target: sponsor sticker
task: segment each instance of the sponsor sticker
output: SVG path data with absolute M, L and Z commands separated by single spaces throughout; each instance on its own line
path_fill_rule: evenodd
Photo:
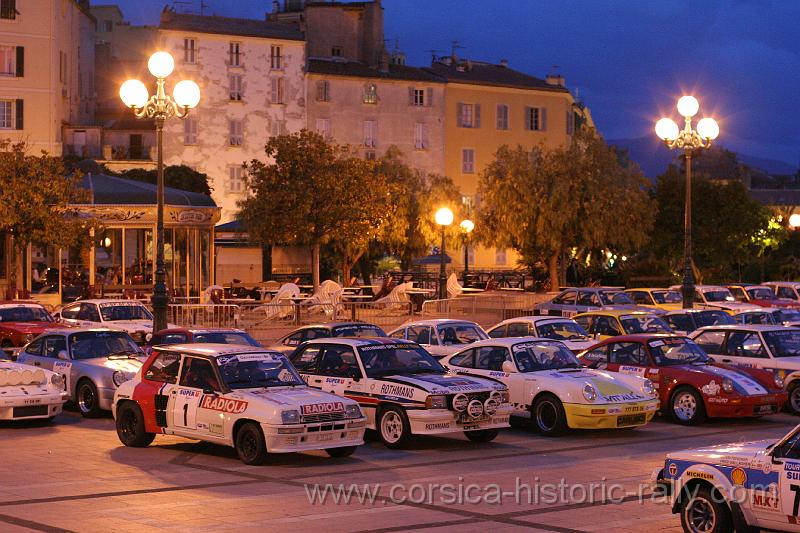
M 415 350 L 418 349 L 418 346 L 413 344 L 393 344 L 378 345 L 360 346 L 359 350 L 363 352 L 382 350 L 407 349 Z
M 747 480 L 747 475 L 745 470 L 739 467 L 737 467 L 730 472 L 731 479 L 735 484 L 740 485 L 744 485 Z
M 324 414 L 331 413 L 337 413 L 344 412 L 344 406 L 342 402 L 326 402 L 317 404 L 303 405 L 301 407 L 301 413 L 304 415 Z
M 448 422 L 442 422 L 440 423 L 426 423 L 425 425 L 425 429 L 429 431 L 436 430 L 450 429 L 450 423 Z
M 702 479 L 707 480 L 713 480 L 714 478 L 713 474 L 708 473 L 704 472 L 690 471 L 688 471 L 685 473 L 687 477 Z
M 413 398 L 414 391 L 412 387 L 392 384 L 384 383 L 381 386 L 379 394 L 383 395 L 407 398 Z
M 670 476 L 671 477 L 675 477 L 678 469 L 676 464 L 674 463 L 670 463 L 668 467 L 668 472 Z
M 711 396 L 716 396 L 721 389 L 720 385 L 715 382 L 715 380 L 711 380 L 710 382 L 703 386 L 702 385 L 701 391 L 705 394 Z
M 751 506 L 760 510 L 772 512 L 780 512 L 780 502 L 778 496 L 775 492 L 755 491 L 751 491 Z
M 645 367 L 633 366 L 623 365 L 619 367 L 619 372 L 629 374 L 644 375 L 646 369 Z
M 200 408 L 235 414 L 242 414 L 247 408 L 249 402 L 225 398 L 220 396 L 204 395 L 200 402 Z

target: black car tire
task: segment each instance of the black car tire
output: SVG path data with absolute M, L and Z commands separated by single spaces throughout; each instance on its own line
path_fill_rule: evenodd
M 733 530 L 732 519 L 730 509 L 719 493 L 708 485 L 689 489 L 690 493 L 683 493 L 680 508 L 680 520 L 684 531 L 694 533 L 727 533 Z M 691 494 L 696 490 L 696 494 Z
M 336 458 L 342 458 L 351 456 L 356 450 L 358 446 L 348 446 L 344 447 L 332 448 L 325 449 L 326 453 L 331 457 Z
M 76 389 L 76 403 L 82 415 L 87 418 L 95 418 L 101 415 L 103 411 L 99 406 L 99 399 L 97 387 L 90 379 L 84 378 L 78 382 Z
M 538 432 L 546 436 L 559 436 L 565 433 L 568 428 L 565 411 L 561 402 L 556 396 L 548 393 L 538 396 L 531 407 L 531 418 L 534 425 Z
M 117 409 L 115 424 L 118 436 L 120 440 L 125 446 L 134 447 L 147 447 L 154 439 L 156 434 L 147 432 L 145 429 L 144 417 L 140 408 L 135 402 L 127 401 L 119 405 Z
M 248 465 L 258 466 L 264 464 L 268 456 L 264 436 L 260 426 L 254 422 L 245 422 L 238 430 L 235 437 L 235 448 L 238 456 L 242 462 Z
M 490 442 L 496 438 L 499 434 L 499 430 L 495 429 L 487 429 L 485 430 L 481 430 L 465 431 L 464 434 L 470 441 L 483 443 Z
M 411 437 L 410 425 L 406 413 L 402 408 L 395 406 L 385 406 L 380 412 L 376 426 L 380 438 L 386 447 L 392 449 L 401 449 L 407 446 Z
M 671 418 L 678 423 L 685 425 L 694 425 L 702 423 L 706 418 L 706 413 L 705 408 L 701 394 L 694 388 L 687 386 L 682 386 L 675 389 L 670 397 L 669 404 L 666 406 Z

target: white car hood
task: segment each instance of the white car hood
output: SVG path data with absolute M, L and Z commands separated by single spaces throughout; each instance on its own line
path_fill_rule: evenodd
M 411 385 L 419 389 L 424 390 L 433 394 L 452 394 L 464 392 L 481 392 L 506 389 L 505 386 L 495 381 L 478 377 L 453 374 L 431 374 L 397 375 L 392 375 L 375 379 Z
M 695 462 L 710 462 L 716 464 L 723 458 L 729 461 L 739 458 L 746 459 L 751 459 L 758 454 L 763 454 L 768 446 L 774 443 L 774 440 L 763 440 L 738 443 L 723 444 L 700 448 L 679 450 L 668 454 L 669 460 L 679 460 Z
M 291 387 L 258 388 L 237 390 L 225 395 L 225 397 L 250 403 L 259 404 L 263 407 L 273 407 L 276 411 L 297 410 L 304 414 L 310 414 L 344 412 L 344 406 L 357 403 L 352 400 L 303 385 Z
M 646 396 L 641 389 L 644 383 L 643 378 L 617 373 L 612 373 L 593 369 L 581 368 L 577 369 L 543 370 L 523 374 L 527 379 L 534 380 L 554 379 L 559 381 L 561 386 L 572 389 L 572 392 L 582 398 L 582 390 L 587 383 L 593 385 L 599 395 L 595 403 L 599 404 L 606 403 L 634 402 L 651 400 L 653 397 Z

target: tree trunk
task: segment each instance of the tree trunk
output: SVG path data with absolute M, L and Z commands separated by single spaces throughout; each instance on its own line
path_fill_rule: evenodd
M 558 291 L 560 286 L 559 281 L 559 252 L 554 252 L 549 256 L 548 261 L 548 271 L 550 279 L 550 291 Z
M 312 245 L 312 279 L 313 291 L 316 292 L 320 284 L 320 244 L 319 240 L 315 240 Z
M 272 279 L 272 252 L 273 246 L 270 244 L 262 244 L 262 281 L 264 281 Z
M 350 285 L 350 280 L 352 273 L 352 269 L 363 255 L 365 251 L 361 250 L 354 255 L 352 255 L 347 252 L 343 254 L 342 270 L 343 276 L 342 285 L 346 287 Z

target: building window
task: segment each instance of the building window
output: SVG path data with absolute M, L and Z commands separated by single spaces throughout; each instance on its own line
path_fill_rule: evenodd
M 238 119 L 229 119 L 229 146 L 241 146 L 243 143 L 243 124 L 242 120 Z
M 184 38 L 184 62 L 190 64 L 195 64 L 196 40 L 192 38 Z
M 240 66 L 241 64 L 240 43 L 236 42 L 229 42 L 229 66 Z
M 507 261 L 506 248 L 501 249 L 499 248 L 495 250 L 495 265 L 506 265 Z
M 377 159 L 377 156 L 375 151 L 371 150 L 366 150 L 364 158 L 367 160 L 373 161 Z
M 462 149 L 462 174 L 473 174 L 475 170 L 475 154 L 474 149 Z
M 16 9 L 16 0 L 0 0 L 0 19 L 15 19 L 18 13 Z
M 226 184 L 226 192 L 233 193 L 242 193 L 244 190 L 244 169 L 242 165 L 232 165 L 228 167 L 228 180 Z
M 428 149 L 428 129 L 427 124 L 423 123 L 415 123 L 414 130 L 414 145 L 415 149 Z
M 368 147 L 373 147 L 373 148 L 377 146 L 377 122 L 373 120 L 368 120 L 363 122 L 364 145 Z
M 575 120 L 575 116 L 571 109 L 566 112 L 566 129 L 567 135 L 573 135 L 574 133 Z
M 331 136 L 331 128 L 330 119 L 326 118 L 317 118 L 316 121 L 316 132 L 318 133 L 326 139 L 329 139 Z
M 198 122 L 196 117 L 190 117 L 185 118 L 183 122 L 184 128 L 184 145 L 190 145 L 197 144 L 198 128 Z
M 425 89 L 420 89 L 412 88 L 410 94 L 410 104 L 413 106 L 426 106 L 425 97 Z
M 60 59 L 59 66 L 59 81 L 66 84 L 67 70 L 67 56 L 66 52 L 60 51 L 59 54 Z
M 545 108 L 529 107 L 525 107 L 525 124 L 526 130 L 533 131 L 543 131 L 545 128 Z
M 272 77 L 271 80 L 271 87 L 270 102 L 273 104 L 280 104 L 284 102 L 284 79 L 281 77 Z
M 111 20 L 104 20 L 103 23 L 103 31 L 106 32 L 112 32 L 113 30 L 113 21 Z
M 285 134 L 287 131 L 286 125 L 286 121 L 284 120 L 273 119 L 271 122 L 271 135 L 276 136 Z
M 271 69 L 283 69 L 283 64 L 282 47 L 280 46 L 273 45 L 270 47 L 270 51 Z
M 326 102 L 330 101 L 330 84 L 328 80 L 319 80 L 316 84 L 316 100 Z
M 341 46 L 334 46 L 332 47 L 331 56 L 334 57 L 342 57 L 343 55 L 343 50 Z
M 13 129 L 13 123 L 12 116 L 14 104 L 14 100 L 0 100 L 0 129 Z
M 363 103 L 368 104 L 376 104 L 378 100 L 377 87 L 374 83 L 370 83 L 364 86 Z
M 242 85 L 242 75 L 238 74 L 229 74 L 229 86 L 230 100 L 235 101 L 241 101 L 243 96 Z
M 457 123 L 459 127 L 466 128 L 480 128 L 480 104 L 471 104 L 459 103 L 457 107 Z
M 16 47 L 12 46 L 0 46 L 0 75 L 7 76 L 16 76 L 16 71 L 15 63 L 16 55 Z
M 509 130 L 508 115 L 509 110 L 508 105 L 502 104 L 497 104 L 497 111 L 496 130 Z

